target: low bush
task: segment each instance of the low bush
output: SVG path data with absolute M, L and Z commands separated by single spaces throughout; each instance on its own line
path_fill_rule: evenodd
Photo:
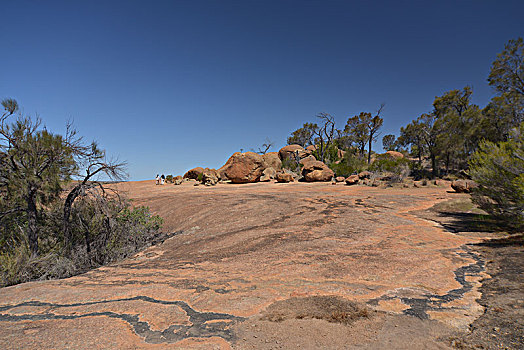
M 369 170 L 373 172 L 382 174 L 387 173 L 389 176 L 389 182 L 401 182 L 411 173 L 410 166 L 412 162 L 407 159 L 403 158 L 399 158 L 397 159 L 384 154 L 382 155 L 378 155 L 373 163 L 370 165 Z
M 343 158 L 338 164 L 332 163 L 328 166 L 335 172 L 336 176 L 340 176 L 347 177 L 353 174 L 358 173 L 362 171 L 367 170 L 368 167 L 367 162 L 364 158 L 360 156 L 355 152 L 347 151 Z
M 103 208 L 105 215 L 98 214 L 100 209 L 91 203 L 80 203 L 76 206 L 74 215 L 78 224 L 73 227 L 73 246 L 69 253 L 65 247 L 64 241 L 60 231 L 52 228 L 59 227 L 60 207 L 54 208 L 46 215 L 42 229 L 50 233 L 40 243 L 40 251 L 38 256 L 31 253 L 28 243 L 22 239 L 9 247 L 4 246 L 0 253 L 0 286 L 6 286 L 33 280 L 64 278 L 125 258 L 165 237 L 160 231 L 162 223 L 162 218 L 152 215 L 147 207 L 132 207 L 126 202 L 113 201 L 110 205 Z

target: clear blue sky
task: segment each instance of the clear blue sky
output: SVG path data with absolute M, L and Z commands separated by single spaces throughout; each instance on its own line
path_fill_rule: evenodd
M 474 88 L 474 102 L 484 107 L 494 93 L 485 82 L 492 62 L 508 40 L 524 35 L 524 1 L 167 1 L 38 1 L 0 0 L 0 98 L 11 97 L 17 99 L 26 114 L 39 115 L 50 130 L 62 133 L 67 120 L 72 117 L 77 128 L 87 140 L 95 139 L 112 155 L 129 162 L 130 180 L 151 179 L 158 173 L 181 174 L 195 166 L 220 167 L 234 151 L 258 147 L 268 137 L 275 142 L 275 151 L 284 145 L 289 134 L 307 121 L 314 121 L 317 113 L 326 112 L 335 116 L 340 128 L 348 118 L 362 111 L 375 111 L 381 102 L 385 102 L 383 134 L 398 133 L 400 127 L 430 109 L 435 96 L 470 85 Z M 379 141 L 374 149 L 382 149 Z

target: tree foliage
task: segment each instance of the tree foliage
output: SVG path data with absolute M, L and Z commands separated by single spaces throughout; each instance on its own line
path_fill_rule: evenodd
M 524 122 L 519 127 L 514 129 L 508 141 L 497 143 L 486 141 L 481 142 L 479 150 L 474 153 L 470 161 L 469 175 L 479 184 L 479 188 L 473 193 L 473 200 L 483 209 L 489 213 L 504 220 L 509 224 L 517 228 L 524 228 Z

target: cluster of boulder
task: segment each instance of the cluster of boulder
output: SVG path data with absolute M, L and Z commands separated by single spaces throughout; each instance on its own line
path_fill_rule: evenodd
M 321 182 L 344 183 L 348 185 L 361 184 L 371 186 L 378 186 L 381 182 L 389 179 L 372 177 L 373 173 L 366 171 L 346 177 L 336 177 L 333 171 L 324 163 L 316 159 L 313 154 L 316 150 L 316 146 L 309 146 L 305 148 L 299 145 L 289 145 L 282 148 L 277 152 L 272 152 L 261 155 L 253 152 L 235 152 L 222 167 L 216 169 L 197 167 L 188 171 L 182 176 L 174 177 L 173 182 L 178 185 L 185 181 L 194 181 L 195 185 L 202 184 L 209 186 L 215 185 L 220 182 L 237 183 L 235 184 L 276 181 L 282 183 L 294 182 L 298 180 L 308 182 Z M 478 185 L 471 180 L 455 180 L 451 185 L 455 191 L 468 193 Z M 300 163 L 301 167 L 300 175 L 282 167 L 283 161 Z M 395 159 L 404 158 L 401 152 L 389 151 L 384 154 Z M 341 150 L 340 158 L 345 156 Z M 420 187 L 416 181 L 413 186 Z M 434 185 L 446 185 L 440 183 Z
M 195 180 L 206 185 L 214 185 L 219 182 L 242 183 L 264 182 L 275 180 L 278 182 L 291 182 L 301 179 L 308 182 L 331 181 L 334 175 L 333 171 L 325 164 L 314 157 L 312 153 L 315 149 L 311 146 L 306 149 L 299 145 L 288 145 L 279 150 L 279 152 L 272 152 L 261 155 L 253 152 L 237 152 L 233 154 L 221 168 L 217 169 L 204 168 L 200 167 L 194 168 L 186 172 L 183 177 L 178 176 L 174 178 L 174 183 L 179 184 L 185 181 Z M 282 168 L 282 161 L 287 159 L 298 160 L 302 167 L 301 174 L 297 174 L 291 171 Z

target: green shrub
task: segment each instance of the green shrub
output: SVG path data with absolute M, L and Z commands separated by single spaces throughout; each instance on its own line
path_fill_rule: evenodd
M 282 167 L 283 169 L 287 169 L 294 172 L 298 174 L 301 172 L 301 164 L 297 164 L 296 160 L 295 160 L 290 157 L 286 158 L 282 161 Z
M 479 207 L 495 217 L 502 220 L 508 225 L 518 229 L 524 227 L 524 122 L 519 127 L 513 131 L 512 136 L 507 142 L 495 143 L 487 141 L 481 142 L 479 149 L 472 156 L 469 163 L 470 167 L 469 174 L 479 185 L 478 189 L 472 193 L 473 200 Z
M 368 167 L 367 162 L 364 158 L 359 155 L 357 151 L 353 150 L 348 150 L 338 164 L 332 163 L 328 166 L 335 172 L 336 176 L 340 176 L 347 177 L 353 174 L 358 173 L 362 171 L 367 170 Z
M 405 158 L 395 158 L 385 154 L 377 155 L 374 162 L 370 165 L 369 170 L 373 172 L 382 173 L 389 173 L 390 175 L 391 182 L 400 182 L 404 180 L 410 173 L 410 166 L 412 162 Z
M 172 183 L 173 181 L 173 175 L 167 175 L 165 180 L 167 184 L 168 183 Z
M 103 208 L 104 215 L 100 214 L 101 208 L 90 202 L 85 203 L 80 200 L 75 207 L 75 225 L 72 230 L 73 236 L 72 254 L 67 254 L 63 238 L 60 231 L 56 229 L 62 214 L 60 206 L 51 208 L 44 219 L 41 229 L 46 233 L 40 241 L 40 252 L 38 256 L 32 254 L 26 241 L 22 239 L 8 246 L 3 246 L 0 252 L 0 287 L 40 279 L 48 279 L 69 277 L 96 267 L 122 259 L 164 238 L 165 234 L 161 233 L 162 218 L 152 215 L 147 207 L 138 207 L 132 208 L 127 202 L 111 201 L 109 205 Z

